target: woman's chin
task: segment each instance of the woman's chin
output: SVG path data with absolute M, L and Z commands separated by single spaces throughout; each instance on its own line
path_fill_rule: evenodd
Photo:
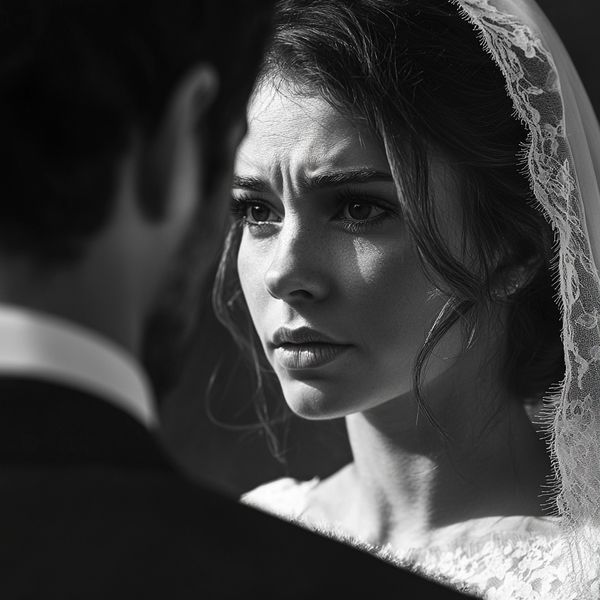
M 318 385 L 292 380 L 282 384 L 283 391 L 286 402 L 291 411 L 300 417 L 311 420 L 326 420 L 345 417 L 349 415 L 366 409 L 364 397 L 352 394 L 352 390 L 337 386 Z
M 347 404 L 342 394 L 337 390 L 330 390 L 323 389 L 323 386 L 316 386 L 309 383 L 295 380 L 290 380 L 281 383 L 286 402 L 291 411 L 300 417 L 311 420 L 331 419 L 346 416 L 348 412 Z
M 312 420 L 327 420 L 346 417 L 348 413 L 345 406 L 338 407 L 334 407 L 325 402 L 312 401 L 302 398 L 293 398 L 291 399 L 286 399 L 288 406 L 292 412 L 303 419 Z

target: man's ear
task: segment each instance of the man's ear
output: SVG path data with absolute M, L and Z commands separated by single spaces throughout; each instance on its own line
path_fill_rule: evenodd
M 174 213 L 189 213 L 199 200 L 198 193 L 202 188 L 204 176 L 201 157 L 202 149 L 201 133 L 203 122 L 216 98 L 218 90 L 218 77 L 213 67 L 209 65 L 198 65 L 184 76 L 174 88 L 163 110 L 151 139 L 143 140 L 143 145 L 139 173 L 139 189 L 142 212 L 153 220 L 160 220 Z

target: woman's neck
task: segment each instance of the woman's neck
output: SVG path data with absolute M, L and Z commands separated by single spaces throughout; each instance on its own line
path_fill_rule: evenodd
M 435 400 L 433 412 L 439 419 L 443 433 L 415 410 L 413 397 L 398 398 L 368 412 L 351 415 L 346 420 L 355 463 L 344 474 L 346 484 L 353 492 L 345 497 L 353 500 L 346 505 L 344 524 L 353 534 L 377 544 L 391 543 L 393 547 L 425 545 L 431 543 L 445 528 L 474 518 L 518 515 L 541 516 L 541 490 L 550 469 L 545 449 L 521 405 L 512 398 L 498 398 L 492 404 L 481 400 L 482 387 L 477 385 L 457 396 L 453 389 Z

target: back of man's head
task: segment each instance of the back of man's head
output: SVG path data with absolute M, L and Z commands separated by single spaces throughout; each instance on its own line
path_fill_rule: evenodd
M 206 188 L 218 176 L 226 131 L 241 117 L 254 80 L 269 31 L 270 0 L 0 0 L 0 253 L 56 263 L 79 256 L 87 241 L 103 229 L 110 217 L 114 198 L 115 171 L 120 156 L 131 142 L 132 131 L 143 138 L 152 136 L 176 84 L 199 63 L 211 65 L 219 76 L 218 94 L 204 122 Z M 142 208 L 151 219 L 161 217 L 161 195 L 146 184 L 148 193 L 139 195 Z

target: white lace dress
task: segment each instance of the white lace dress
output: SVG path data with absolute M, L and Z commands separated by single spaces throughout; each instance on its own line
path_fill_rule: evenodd
M 319 483 L 319 479 L 303 482 L 285 478 L 261 486 L 243 496 L 242 501 L 257 508 L 373 553 L 381 558 L 462 591 L 490 600 L 574 600 L 578 594 L 569 591 L 568 581 L 572 568 L 557 529 L 552 519 L 539 519 L 528 517 L 512 517 L 504 519 L 485 518 L 469 521 L 467 525 L 468 539 L 463 534 L 440 546 L 399 551 L 389 546 L 378 547 L 348 535 L 335 523 L 311 522 L 304 516 L 310 493 Z M 590 580 L 589 584 L 594 597 L 600 597 L 600 589 L 592 591 L 591 587 L 598 587 L 598 582 Z M 460 531 L 466 531 L 463 523 Z

